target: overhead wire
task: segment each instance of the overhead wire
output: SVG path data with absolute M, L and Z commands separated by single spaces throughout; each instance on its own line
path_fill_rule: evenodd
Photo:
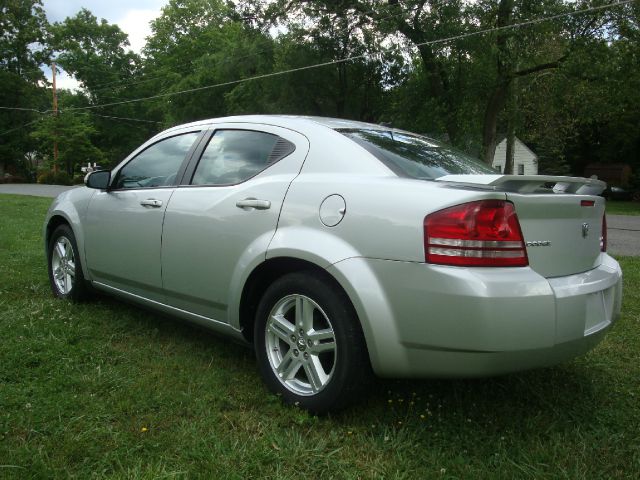
M 348 56 L 343 58 L 254 76 L 172 92 L 166 92 L 150 96 L 81 107 L 72 107 L 65 109 L 65 112 L 90 110 L 169 97 L 258 80 L 313 69 L 334 65 L 356 60 L 376 57 L 377 53 L 366 53 L 357 55 Z M 578 15 L 608 9 L 632 3 L 636 0 L 622 0 L 617 2 L 559 14 L 539 18 L 499 27 L 494 27 L 423 42 L 412 45 L 413 49 L 424 46 L 450 42 L 484 34 L 520 28 L 565 17 Z M 15 107 L 0 107 L 0 109 L 32 111 L 39 113 L 48 113 L 52 110 L 41 111 L 36 109 Z M 131 83 L 131 85 L 142 83 L 166 76 L 171 74 L 162 74 Z M 230 58 L 237 60 L 265 53 L 262 51 L 240 57 Z M 118 119 L 136 121 L 144 121 L 152 123 L 163 123 L 139 119 L 122 117 Z M 407 13 L 407 11 L 381 18 L 382 20 Z M 116 118 L 118 117 L 101 115 L 106 118 Z
M 70 113 L 75 114 L 92 115 L 98 117 L 115 120 L 127 121 L 139 123 L 145 123 L 149 124 L 162 125 L 163 122 L 136 118 L 107 115 L 99 114 L 92 111 L 83 112 L 85 111 L 78 111 L 68 112 L 68 108 L 67 110 L 59 110 L 58 113 L 61 114 Z M 13 132 L 17 131 L 41 121 L 48 116 L 52 116 L 54 112 L 41 112 L 35 111 L 41 115 L 41 117 L 21 125 L 2 132 L 0 132 L 0 136 L 3 136 Z
M 125 79 L 113 81 L 98 85 L 88 91 L 92 94 L 99 92 L 112 90 L 141 84 L 168 77 L 177 73 L 175 72 L 169 72 L 167 73 L 154 75 L 143 79 L 128 81 Z M 232 61 L 236 61 L 259 56 L 268 53 L 269 49 L 264 49 L 257 52 L 237 57 L 229 57 L 225 58 L 218 63 L 222 64 Z M 418 9 L 399 12 L 376 19 L 376 21 L 384 21 L 396 17 L 406 15 L 415 15 Z M 372 15 L 378 13 L 372 10 L 360 11 L 355 10 L 355 13 L 360 14 L 367 14 Z M 180 64 L 183 65 L 193 62 L 189 61 Z M 324 12 L 327 13 L 334 13 L 332 12 Z
M 59 112 L 63 114 L 65 113 L 78 114 L 90 114 L 99 117 L 103 118 L 121 120 L 128 121 L 145 123 L 154 124 L 163 124 L 163 122 L 136 118 L 110 115 L 99 114 L 95 112 L 68 111 L 70 109 L 64 109 Z
M 230 81 L 172 92 L 168 92 L 144 97 L 81 107 L 73 107 L 66 110 L 87 110 L 140 102 L 169 97 L 237 84 L 279 76 L 311 69 L 315 69 L 361 59 L 372 58 L 377 54 L 365 53 L 305 66 L 292 68 L 283 70 Z M 417 43 L 412 46 L 418 48 L 424 46 L 450 42 L 489 33 L 521 28 L 565 17 L 594 12 L 632 3 L 637 0 L 622 0 L 615 3 L 590 7 L 585 9 L 548 16 L 508 25 L 469 32 L 448 37 Z
M 29 111 L 39 113 L 45 113 L 48 111 L 41 111 L 33 108 L 13 107 L 0 106 L 0 110 L 20 111 Z
M 24 128 L 34 124 L 44 119 L 46 115 L 42 114 L 43 116 L 39 118 L 8 130 L 4 131 L 5 132 L 0 132 L 0 137 L 18 130 L 22 130 Z

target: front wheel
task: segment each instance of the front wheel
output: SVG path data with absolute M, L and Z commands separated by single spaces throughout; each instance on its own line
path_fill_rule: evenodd
M 285 402 L 299 405 L 315 413 L 322 413 L 340 408 L 358 397 L 370 376 L 370 367 L 366 348 L 361 328 L 351 305 L 343 292 L 329 280 L 309 273 L 293 273 L 282 277 L 267 289 L 258 307 L 254 335 L 258 361 L 262 377 L 269 388 L 277 394 L 281 394 Z
M 48 247 L 48 272 L 52 291 L 56 297 L 78 301 L 86 297 L 88 289 L 82 271 L 80 264 L 80 259 L 74 234 L 69 225 L 60 225 L 54 231 L 51 236 Z

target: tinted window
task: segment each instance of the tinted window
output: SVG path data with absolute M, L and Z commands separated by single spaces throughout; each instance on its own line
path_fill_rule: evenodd
M 119 171 L 114 187 L 123 189 L 138 188 L 145 188 L 174 185 L 177 173 L 187 153 L 199 134 L 195 132 L 175 136 L 162 140 L 152 145 L 139 154 Z
M 428 138 L 404 132 L 398 132 L 379 130 L 351 129 L 339 131 L 362 146 L 382 161 L 392 170 L 399 175 L 422 179 L 433 179 L 452 174 L 495 174 L 495 171 L 483 163 L 454 149 L 439 144 Z
M 210 140 L 195 171 L 192 181 L 192 185 L 226 185 L 240 183 L 252 177 L 273 163 L 293 152 L 294 148 L 293 144 L 275 135 L 262 132 L 243 130 L 218 130 Z

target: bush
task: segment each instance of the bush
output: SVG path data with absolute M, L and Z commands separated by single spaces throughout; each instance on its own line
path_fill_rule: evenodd
M 25 178 L 19 175 L 13 175 L 5 172 L 4 176 L 0 176 L 0 183 L 26 183 L 26 182 Z
M 85 173 L 80 175 L 78 175 L 74 176 L 73 180 L 73 184 L 76 185 L 84 184 Z
M 72 179 L 69 174 L 63 171 L 55 172 L 49 170 L 43 172 L 38 175 L 37 179 L 37 183 L 41 184 L 64 185 L 72 185 Z

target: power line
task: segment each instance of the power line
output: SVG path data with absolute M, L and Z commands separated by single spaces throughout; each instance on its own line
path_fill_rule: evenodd
M 19 130 L 36 123 L 44 119 L 45 115 L 43 113 L 43 116 L 37 119 L 24 124 L 6 131 L 0 133 L 0 136 L 3 136 L 12 132 Z
M 122 87 L 127 87 L 144 83 L 147 83 L 156 80 L 168 77 L 172 75 L 181 75 L 177 72 L 173 71 L 169 71 L 169 72 L 148 77 L 144 79 L 134 80 L 128 83 L 123 79 L 120 84 L 112 87 L 88 89 L 89 94 L 93 94 L 103 91 L 112 91 Z M 249 54 L 236 57 L 228 57 L 224 58 L 215 65 L 217 66 L 223 65 L 232 61 L 237 61 L 249 58 L 260 56 L 269 52 L 271 49 L 263 49 L 256 52 Z M 182 65 L 192 64 L 194 62 L 190 61 L 177 64 Z M 110 97 L 114 99 L 118 97 Z
M 69 109 L 65 109 L 60 111 L 60 113 L 83 114 L 90 114 L 99 117 L 110 119 L 122 120 L 127 121 L 147 123 L 154 124 L 163 124 L 163 122 L 157 121 L 127 117 L 114 116 L 108 115 L 104 115 L 93 112 L 87 112 L 69 111 Z
M 36 109 L 30 108 L 14 107 L 10 107 L 0 106 L 0 109 L 5 110 L 24 111 L 29 111 L 39 113 L 46 113 L 46 111 L 41 111 Z
M 128 81 L 124 79 L 111 82 L 95 86 L 93 89 L 86 89 L 92 94 L 98 92 L 118 89 L 118 88 L 131 86 L 149 82 L 167 77 L 171 75 L 179 74 L 173 70 L 167 73 L 154 75 L 149 77 L 138 80 Z M 217 65 L 225 64 L 231 61 L 237 61 L 249 58 L 257 57 L 269 52 L 271 49 L 264 49 L 257 52 L 237 57 L 228 57 L 221 60 Z M 407 15 L 414 15 L 422 9 L 416 9 L 399 12 L 379 18 L 374 19 L 379 22 L 384 21 L 395 17 Z M 354 10 L 355 14 L 366 15 L 374 15 L 378 12 L 371 10 Z M 193 64 L 193 61 L 180 63 L 179 65 Z M 324 14 L 335 14 L 335 12 L 325 11 Z M 112 87 L 108 86 L 115 85 Z
M 121 79 L 123 80 L 118 80 L 101 84 L 94 86 L 96 92 L 105 88 L 102 87 L 107 87 L 111 85 L 122 84 L 126 85 L 130 83 L 125 79 Z M 154 75 L 142 80 L 136 81 L 133 83 L 140 83 L 149 81 L 166 76 L 168 74 L 157 74 L 159 75 Z M 113 87 L 116 88 L 118 87 Z
M 145 97 L 82 107 L 74 107 L 66 110 L 86 110 L 139 102 L 174 96 L 243 83 L 250 81 L 259 80 L 306 70 L 319 68 L 343 63 L 355 60 L 370 58 L 376 54 L 364 53 L 366 54 L 355 55 L 316 64 L 293 68 L 275 72 L 220 83 L 173 92 L 163 93 Z M 618 2 L 560 14 L 540 18 L 509 25 L 470 32 L 449 37 L 418 43 L 413 46 L 418 47 L 450 42 L 493 32 L 515 29 L 533 25 L 560 18 L 598 11 L 631 3 L 637 0 L 623 0 Z
M 96 116 L 109 119 L 125 120 L 126 121 L 138 122 L 154 124 L 158 124 L 162 125 L 163 123 L 164 122 L 141 119 L 126 117 L 113 116 L 97 114 L 94 112 L 89 112 Z
M 108 119 L 134 122 L 141 123 L 147 123 L 151 124 L 162 125 L 163 122 L 150 120 L 127 117 L 112 116 L 108 115 L 104 115 L 93 112 L 77 112 L 79 111 L 68 112 L 68 110 L 60 110 L 59 113 L 61 114 L 70 113 L 74 114 L 91 115 Z M 53 114 L 51 112 L 46 114 L 41 112 L 39 113 L 43 116 L 35 120 L 26 123 L 0 133 L 0 137 L 16 131 L 21 130 L 27 127 L 43 120 L 46 116 L 50 116 Z

